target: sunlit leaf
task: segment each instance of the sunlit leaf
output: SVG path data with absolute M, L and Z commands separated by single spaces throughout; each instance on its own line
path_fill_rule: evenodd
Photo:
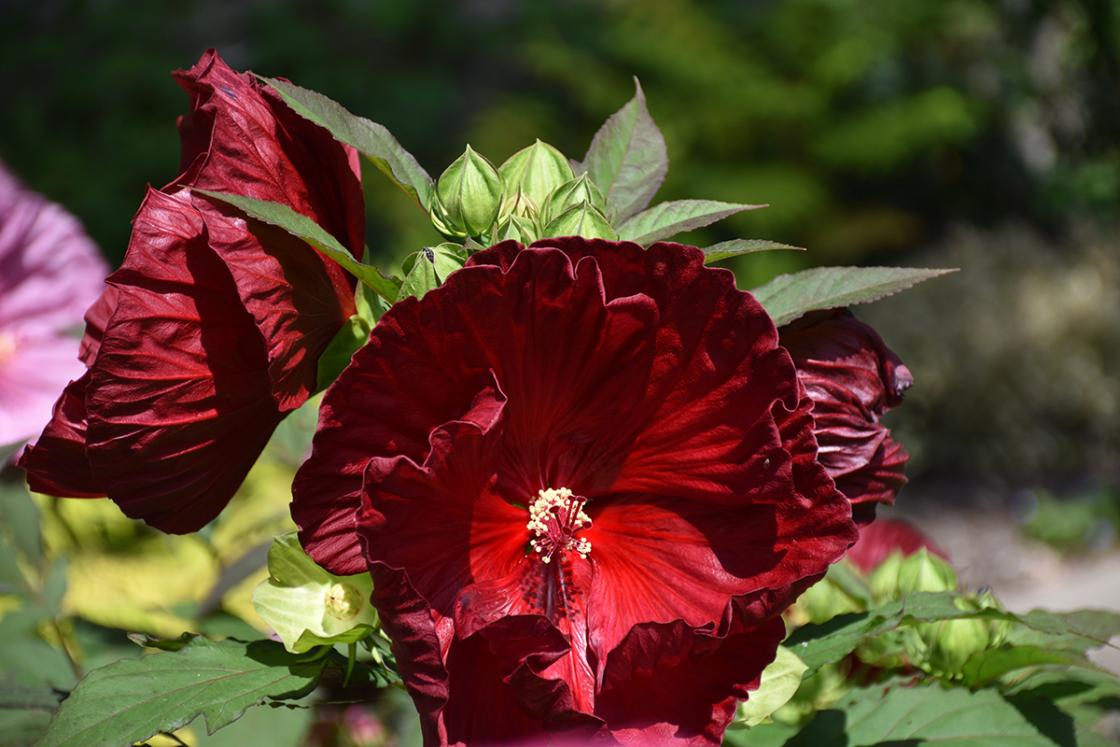
M 312 691 L 326 663 L 323 658 L 311 661 L 287 653 L 280 644 L 269 641 L 246 643 L 230 640 L 215 642 L 197 637 L 179 651 L 153 654 L 136 659 L 124 660 L 90 672 L 64 702 L 38 747 L 117 747 L 139 741 L 161 731 L 175 731 L 202 714 L 209 734 L 235 720 L 248 708 L 277 699 L 296 699 Z
M 810 311 L 834 308 L 874 301 L 893 294 L 924 281 L 950 273 L 956 270 L 894 267 L 821 267 L 779 276 L 752 292 L 778 325 L 790 322 Z
M 425 208 L 429 207 L 434 186 L 432 179 L 418 162 L 384 126 L 353 114 L 336 102 L 317 92 L 297 86 L 289 82 L 261 76 L 262 80 L 275 89 L 289 106 L 299 115 L 323 127 L 336 139 L 353 147 L 370 161 L 399 187 L 412 196 Z
M 706 226 L 740 212 L 762 208 L 766 205 L 739 204 L 710 200 L 687 199 L 659 203 L 625 220 L 618 228 L 618 234 L 621 239 L 645 244 L 672 237 L 680 233 Z
M 763 670 L 759 686 L 755 691 L 751 692 L 748 700 L 740 707 L 738 718 L 748 726 L 754 726 L 760 724 L 790 700 L 797 691 L 807 667 L 799 658 L 786 647 L 779 647 L 774 661 Z
M 668 167 L 668 156 L 664 138 L 647 110 L 644 93 L 635 78 L 635 96 L 619 110 L 610 116 L 596 134 L 581 166 L 601 190 L 606 199 L 609 219 L 615 222 L 623 221 L 646 207 L 664 180 Z
M 758 252 L 783 250 L 790 251 L 804 251 L 805 248 L 771 241 L 754 239 L 732 239 L 709 246 L 703 249 L 706 264 L 710 264 L 734 257 Z

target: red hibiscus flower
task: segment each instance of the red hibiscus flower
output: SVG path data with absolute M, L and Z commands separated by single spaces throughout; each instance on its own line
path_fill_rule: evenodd
M 150 190 L 135 218 L 125 260 L 89 313 L 80 357 L 89 370 L 65 389 L 41 438 L 20 457 L 33 490 L 67 496 L 110 496 L 127 514 L 170 532 L 194 531 L 213 518 L 231 498 L 282 416 L 305 401 L 315 388 L 318 357 L 353 310 L 353 279 L 308 246 L 278 230 L 244 221 L 237 213 L 191 192 L 191 187 L 242 194 L 286 204 L 318 222 L 359 254 L 362 248 L 363 210 L 357 154 L 298 116 L 248 74 L 235 73 L 211 50 L 192 69 L 174 74 L 191 98 L 191 112 L 180 120 L 183 173 L 162 191 Z
M 569 238 L 545 240 L 525 249 L 510 241 L 480 253 L 436 291 L 395 305 L 375 327 L 370 340 L 326 394 L 312 455 L 297 477 L 293 509 L 309 550 L 319 562 L 341 572 L 369 567 L 375 578 L 374 597 L 431 744 L 487 744 L 548 733 L 590 735 L 625 744 L 718 744 L 739 700 L 745 698 L 785 634 L 779 613 L 856 538 L 847 503 L 817 461 L 808 400 L 801 400 L 794 368 L 767 314 L 750 295 L 736 290 L 730 273 L 704 267 L 701 251 L 671 243 L 651 246 Z
M 790 353 L 797 368 L 797 376 L 813 403 L 814 432 L 819 446 L 819 459 L 836 482 L 837 488 L 852 502 L 854 519 L 862 525 L 874 519 L 876 504 L 892 504 L 898 491 L 906 482 L 904 471 L 908 456 L 879 419 L 887 410 L 901 402 L 903 394 L 914 383 L 910 372 L 870 326 L 858 320 L 847 309 L 811 313 L 780 329 L 781 343 Z

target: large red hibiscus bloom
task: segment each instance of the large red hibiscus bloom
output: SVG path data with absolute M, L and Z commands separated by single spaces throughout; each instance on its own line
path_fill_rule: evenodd
M 250 75 L 234 72 L 211 50 L 191 69 L 174 75 L 191 98 L 191 111 L 180 120 L 183 173 L 162 191 L 150 190 L 134 220 L 132 236 L 122 267 L 110 277 L 105 292 L 87 314 L 87 329 L 80 355 L 88 371 L 65 389 L 43 434 L 20 458 L 33 489 L 63 496 L 109 496 L 128 514 L 171 532 L 195 531 L 217 514 L 234 493 L 282 416 L 305 401 L 316 385 L 317 358 L 353 310 L 353 279 L 310 247 L 280 231 L 253 223 L 191 191 L 192 187 L 248 195 L 285 204 L 317 221 L 359 255 L 362 248 L 363 213 L 358 155 L 294 113 Z
M 886 411 L 900 403 L 904 394 L 914 382 L 910 371 L 886 345 L 873 328 L 857 319 L 846 309 L 811 313 L 780 329 L 781 343 L 792 355 L 800 380 L 813 404 L 814 432 L 819 445 L 819 459 L 836 482 L 837 487 L 852 503 L 855 520 L 862 524 L 872 521 L 878 504 L 892 504 L 898 491 L 906 482 L 904 471 L 908 455 L 880 419 Z
M 591 735 L 627 744 L 718 744 L 739 700 L 745 698 L 785 633 L 778 614 L 856 539 L 848 504 L 816 461 L 809 399 L 802 399 L 794 368 L 768 316 L 750 295 L 736 290 L 730 272 L 705 268 L 700 250 L 669 243 L 651 246 L 569 238 L 542 241 L 527 249 L 508 241 L 478 254 L 440 288 L 391 308 L 326 396 L 312 456 L 297 477 L 293 509 L 309 551 L 324 565 L 345 572 L 368 566 L 376 579 L 374 596 L 431 744 L 486 744 L 552 732 Z

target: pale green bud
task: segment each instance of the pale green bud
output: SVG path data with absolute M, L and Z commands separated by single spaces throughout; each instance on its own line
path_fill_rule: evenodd
M 497 219 L 503 198 L 503 190 L 501 178 L 493 165 L 468 145 L 464 153 L 446 169 L 437 182 L 437 195 L 441 212 L 433 211 L 433 223 L 441 230 L 440 222 L 453 230 L 449 235 L 479 236 L 489 231 Z
M 497 241 L 514 240 L 526 245 L 530 244 L 539 238 L 539 230 L 531 219 L 513 215 L 504 223 L 497 236 Z
M 794 610 L 798 613 L 802 613 L 807 622 L 816 623 L 822 623 L 838 615 L 847 613 L 860 611 L 859 607 L 851 598 L 826 577 L 808 589 L 798 598 Z
M 617 233 L 600 211 L 588 203 L 584 202 L 570 208 L 550 222 L 544 229 L 543 237 L 578 236 L 589 238 L 599 238 L 617 240 Z
M 586 202 L 601 212 L 605 212 L 605 200 L 599 187 L 585 173 L 558 187 L 543 204 L 541 212 L 543 221 L 549 221 L 553 217 L 558 216 L 572 207 Z
M 567 158 L 556 148 L 537 139 L 535 143 L 513 154 L 500 168 L 499 172 L 507 194 L 520 192 L 535 205 L 539 206 L 555 189 L 572 179 L 574 174 Z
M 869 577 L 868 582 L 872 597 L 876 601 L 881 603 L 897 598 L 899 594 L 898 585 L 898 577 L 903 558 L 900 552 L 894 551 L 888 555 L 886 559 L 873 569 Z
M 508 190 L 499 214 L 499 223 L 504 225 L 511 216 L 516 216 L 534 221 L 538 220 L 539 214 L 538 205 L 525 194 L 526 193 L 519 189 L 511 194 Z
M 952 591 L 958 587 L 956 573 L 948 563 L 941 558 L 928 552 L 926 548 L 922 548 L 902 561 L 898 569 L 898 592 L 903 595 L 918 592 L 929 592 Z
M 931 670 L 950 675 L 960 674 L 966 662 L 973 656 L 987 649 L 991 642 L 987 621 L 979 619 L 961 619 L 944 621 L 930 625 L 929 629 L 921 631 L 929 646 L 928 663 Z

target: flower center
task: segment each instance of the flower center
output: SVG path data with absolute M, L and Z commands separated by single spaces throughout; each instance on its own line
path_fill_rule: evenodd
M 583 510 L 587 498 L 576 496 L 567 488 L 551 489 L 541 489 L 529 508 L 530 520 L 526 526 L 533 536 L 529 544 L 545 564 L 550 563 L 555 554 L 570 550 L 585 558 L 591 550 L 590 540 L 575 537 L 578 531 L 591 525 L 591 520 Z
M 2 366 L 7 360 L 13 356 L 16 348 L 15 336 L 6 333 L 0 332 L 0 366 Z
M 358 615 L 362 607 L 362 596 L 358 590 L 347 584 L 336 582 L 329 587 L 325 597 L 325 605 L 329 613 L 342 620 L 350 620 Z

